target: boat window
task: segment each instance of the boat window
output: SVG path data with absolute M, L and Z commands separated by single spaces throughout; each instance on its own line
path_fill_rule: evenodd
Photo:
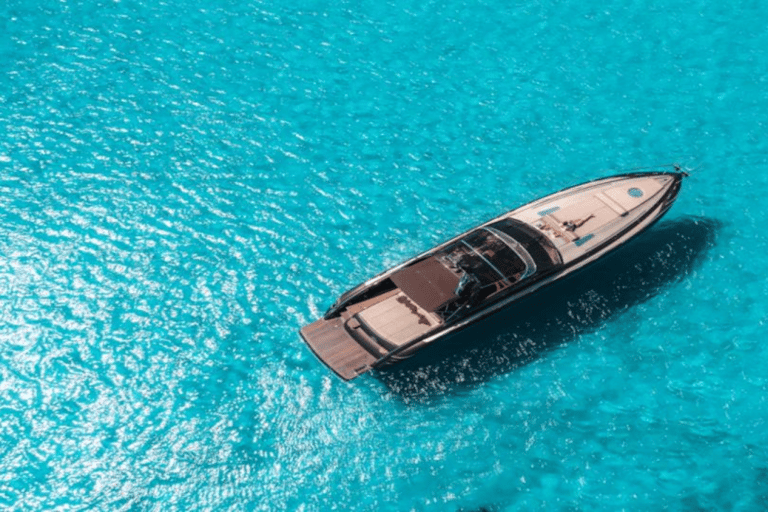
M 548 240 L 546 236 L 531 226 L 521 221 L 511 218 L 507 218 L 489 225 L 488 228 L 495 229 L 507 235 L 524 247 L 526 251 L 534 260 L 539 271 L 545 271 L 562 264 L 562 258 L 557 248 Z
M 516 281 L 536 270 L 531 257 L 521 257 L 520 253 L 525 251 L 513 248 L 514 240 L 510 243 L 504 240 L 503 234 L 495 233 L 491 230 L 482 228 L 469 234 L 443 251 L 441 256 L 453 267 L 473 275 L 482 287 L 501 280 Z M 526 263 L 526 259 L 530 260 L 530 265 Z
M 479 304 L 491 296 L 540 271 L 548 271 L 562 263 L 559 251 L 543 236 L 532 227 L 515 219 L 505 219 L 474 231 L 435 254 L 434 258 L 457 276 L 453 289 L 452 300 L 440 301 L 440 305 L 434 308 L 447 322 L 468 310 L 464 306 Z
M 514 254 L 524 265 L 524 270 L 517 267 L 510 273 L 505 274 L 509 277 L 513 277 L 519 280 L 527 277 L 536 272 L 537 267 L 535 262 L 525 247 L 510 236 L 490 226 L 483 229 L 493 234 L 495 237 L 503 242 L 507 249 L 511 250 Z M 507 256 L 504 261 L 510 262 L 513 261 L 511 256 Z M 503 257 L 511 253 L 505 252 L 500 255 Z

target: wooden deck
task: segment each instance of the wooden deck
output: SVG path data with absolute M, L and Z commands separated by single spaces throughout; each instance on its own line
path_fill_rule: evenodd
M 344 380 L 350 380 L 365 372 L 371 370 L 373 364 L 377 359 L 346 332 L 343 325 L 344 321 L 342 318 L 334 318 L 328 321 L 321 319 L 301 329 L 300 334 L 316 356 L 326 365 Z

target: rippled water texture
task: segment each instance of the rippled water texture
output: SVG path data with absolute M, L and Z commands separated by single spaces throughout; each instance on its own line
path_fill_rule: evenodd
M 523 2 L 346 2 L 219 0 L 198 2 L 3 0 L 0 11 L 0 508 L 15 510 L 464 510 L 764 510 L 768 501 L 766 313 L 768 141 L 768 8 L 757 2 Z M 394 369 L 344 383 L 332 376 L 304 347 L 296 332 L 352 285 L 483 220 L 546 193 L 626 168 L 674 161 L 695 169 L 667 218 L 630 247 L 491 321 L 460 342 Z

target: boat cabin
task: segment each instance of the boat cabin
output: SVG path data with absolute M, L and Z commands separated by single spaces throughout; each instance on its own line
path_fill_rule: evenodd
M 442 325 L 453 323 L 482 308 L 506 296 L 533 277 L 548 274 L 562 264 L 560 253 L 546 236 L 519 220 L 508 218 L 479 228 L 437 251 L 393 273 L 385 283 L 385 288 L 376 296 L 349 306 L 342 313 L 347 331 L 359 342 L 384 354 L 429 333 Z

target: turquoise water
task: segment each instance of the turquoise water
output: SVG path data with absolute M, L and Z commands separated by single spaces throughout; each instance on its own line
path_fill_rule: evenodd
M 352 2 L 217 0 L 198 2 L 2 0 L 0 15 L 0 508 L 15 510 L 275 510 L 512 511 L 539 508 L 567 510 L 764 510 L 768 505 L 768 348 L 765 343 L 768 235 L 765 230 L 768 189 L 768 7 L 759 2 L 587 2 L 412 1 Z M 469 334 L 462 342 L 393 370 L 342 383 L 314 359 L 296 333 L 352 285 L 483 220 L 556 189 L 633 167 L 674 161 L 695 169 L 667 218 L 627 249 Z

